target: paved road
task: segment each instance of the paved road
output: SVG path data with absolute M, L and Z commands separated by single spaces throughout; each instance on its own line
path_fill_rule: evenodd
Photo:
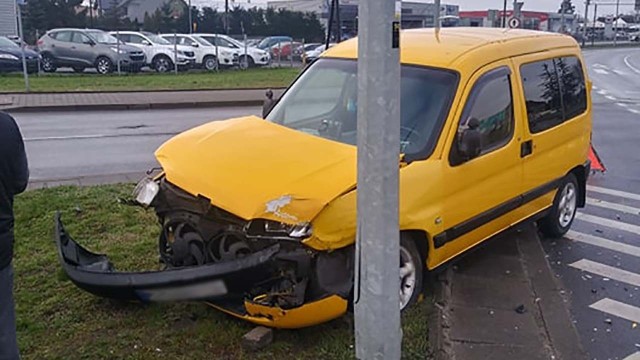
M 177 133 L 212 120 L 219 120 L 252 114 L 257 116 L 262 110 L 253 106 L 246 108 L 235 108 L 158 110 L 79 112 L 23 113 L 14 114 L 25 138 L 30 165 L 32 181 L 57 180 L 89 176 L 94 176 L 142 172 L 156 165 L 153 153 L 158 146 Z
M 640 49 L 609 49 L 585 52 L 594 85 L 593 97 L 594 105 L 594 123 L 593 142 L 608 169 L 607 174 L 597 174 L 590 179 L 588 206 L 579 213 L 571 233 L 564 239 L 556 241 L 547 240 L 544 245 L 553 268 L 565 287 L 567 299 L 571 305 L 571 311 L 583 344 L 591 359 L 640 359 L 640 146 L 640 57 Z

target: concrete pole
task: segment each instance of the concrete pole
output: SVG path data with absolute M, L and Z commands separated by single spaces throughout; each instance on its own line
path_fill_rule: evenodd
M 594 28 L 593 29 L 592 46 L 595 45 L 595 41 L 597 26 L 596 28 L 597 16 L 598 5 L 596 2 L 594 5 L 594 13 L 593 24 Z
M 361 359 L 400 359 L 401 354 L 399 254 L 399 209 L 400 87 L 399 41 L 401 2 L 393 0 L 368 0 L 359 2 L 358 93 L 357 117 L 358 175 L 356 260 L 355 317 L 356 358 Z
M 26 44 L 24 40 L 24 33 L 22 24 L 22 20 L 21 9 L 20 4 L 17 4 L 16 7 L 17 12 L 16 14 L 18 22 L 18 26 L 19 34 L 21 49 L 23 72 L 25 86 L 25 90 L 28 94 L 30 91 L 30 87 L 29 78 L 26 59 L 25 46 Z
M 614 18 L 614 46 L 617 46 L 617 42 L 618 26 L 617 27 L 619 12 L 620 0 L 617 0 L 616 3 L 616 12 Z
M 177 76 L 178 72 L 178 59 L 177 40 L 177 32 L 174 28 L 174 72 Z
M 585 46 L 588 33 L 588 14 L 590 2 L 590 0 L 586 0 L 585 5 L 584 23 L 583 30 L 583 35 L 582 44 L 583 48 Z
M 504 4 L 502 16 L 502 27 L 505 28 L 507 27 L 507 0 L 504 0 Z
M 193 24 L 192 13 L 192 9 L 191 0 L 188 1 L 189 13 L 189 34 L 192 34 L 193 32 Z
M 121 58 L 120 49 L 119 30 L 116 30 L 116 36 L 117 40 L 116 44 L 117 60 L 117 72 L 120 77 L 121 74 L 121 61 L 120 56 Z M 131 73 L 131 68 L 130 71 Z
M 440 29 L 441 25 L 441 14 L 442 16 L 441 9 L 441 0 L 434 0 L 434 4 L 436 9 L 435 28 L 438 30 Z

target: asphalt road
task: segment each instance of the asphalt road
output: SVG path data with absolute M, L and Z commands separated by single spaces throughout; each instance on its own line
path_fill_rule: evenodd
M 568 236 L 560 240 L 545 240 L 544 246 L 551 264 L 563 286 L 578 331 L 590 359 L 640 359 L 640 147 L 640 66 L 640 49 L 605 49 L 585 52 L 585 56 L 594 85 L 593 97 L 594 111 L 593 143 L 608 170 L 605 174 L 596 174 L 590 177 L 587 208 L 581 210 Z
M 25 140 L 31 171 L 31 181 L 41 181 L 71 179 L 80 177 L 135 173 L 144 171 L 157 165 L 153 153 L 162 143 L 174 135 L 192 127 L 214 120 L 221 120 L 248 115 L 259 115 L 262 109 L 254 107 L 232 108 L 159 110 L 50 112 L 46 113 L 18 113 L 13 115 L 19 124 Z

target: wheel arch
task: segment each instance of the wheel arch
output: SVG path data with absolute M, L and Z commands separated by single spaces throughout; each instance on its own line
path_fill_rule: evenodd
M 426 266 L 428 255 L 429 244 L 428 243 L 428 236 L 427 232 L 423 230 L 404 229 L 400 231 L 401 236 L 405 235 L 412 239 L 416 246 L 425 265 L 423 270 L 426 270 Z
M 586 184 L 588 176 L 590 169 L 589 165 L 581 165 L 577 166 L 570 171 L 569 170 L 569 174 L 573 174 L 576 178 L 578 182 L 579 191 L 578 198 L 578 206 L 583 208 L 586 204 Z

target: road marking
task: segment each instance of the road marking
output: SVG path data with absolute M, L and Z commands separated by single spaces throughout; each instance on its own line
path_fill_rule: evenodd
M 616 196 L 632 200 L 635 200 L 640 201 L 640 195 L 633 193 L 626 192 L 622 191 L 599 187 L 595 186 L 587 185 L 587 190 L 589 191 L 603 194 Z
M 617 70 L 614 70 L 612 71 L 619 75 L 624 76 L 626 76 L 626 73 L 622 71 L 615 69 Z
M 625 108 L 629 106 L 628 104 L 622 103 L 616 103 L 618 106 L 625 107 Z
M 605 208 L 622 212 L 635 215 L 640 215 L 640 208 L 637 208 L 625 205 L 609 202 L 591 198 L 587 198 L 585 202 L 589 205 L 598 207 Z
M 603 69 L 598 68 L 594 68 L 593 71 L 599 74 L 604 75 L 609 75 L 609 72 Z
M 636 352 L 636 353 L 630 355 L 623 359 L 624 360 L 640 360 L 640 352 Z
M 614 101 L 618 100 L 614 97 L 609 95 L 606 95 L 605 98 L 609 99 L 608 100 Z
M 589 306 L 590 308 L 604 312 L 624 319 L 635 322 L 640 322 L 640 308 L 616 301 L 608 298 L 605 298 Z
M 639 69 L 632 65 L 630 61 L 629 60 L 631 56 L 632 55 L 629 55 L 624 58 L 624 60 L 625 64 L 632 70 L 637 73 L 640 74 L 640 69 Z
M 581 233 L 573 231 L 569 231 L 564 237 L 572 241 L 579 242 L 603 248 L 626 254 L 633 256 L 640 257 L 640 247 L 630 245 L 613 241 L 603 238 L 591 235 Z
M 576 219 L 604 226 L 629 232 L 640 235 L 640 226 L 612 220 L 596 216 L 594 216 L 582 213 L 576 213 Z
M 640 115 L 640 110 L 633 109 L 629 109 L 627 110 L 635 114 Z
M 602 64 L 597 63 L 592 66 L 597 67 L 606 68 L 608 67 Z
M 617 281 L 629 284 L 635 286 L 640 286 L 640 274 L 638 274 L 600 263 L 585 259 L 582 259 L 574 263 L 568 265 L 571 267 Z

